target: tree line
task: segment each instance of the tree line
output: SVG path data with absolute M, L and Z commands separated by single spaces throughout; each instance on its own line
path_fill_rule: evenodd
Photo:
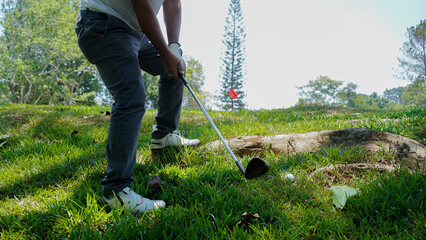
M 300 91 L 299 95 L 301 96 L 297 105 L 321 104 L 332 105 L 337 105 L 365 109 L 377 110 L 384 109 L 393 109 L 405 106 L 421 106 L 426 107 L 426 20 L 421 20 L 419 24 L 411 27 L 407 29 L 406 35 L 408 39 L 400 49 L 403 55 L 402 57 L 398 58 L 399 68 L 394 71 L 397 78 L 406 80 L 410 82 L 407 86 L 388 89 L 381 96 L 375 92 L 370 95 L 362 94 L 358 94 L 356 90 L 358 86 L 350 82 L 344 86 L 343 81 L 334 80 L 327 76 L 318 76 L 315 80 L 311 80 L 305 85 L 297 87 Z
M 13 0 L 7 0 L 2 3 L 1 9 L 3 17 L 0 22 L 3 29 L 0 39 L 0 100 L 4 102 L 31 104 L 54 104 L 58 103 L 69 104 L 80 101 L 86 101 L 93 97 L 93 92 L 100 91 L 101 87 L 97 78 L 95 69 L 83 57 L 76 43 L 74 29 L 76 14 L 79 8 L 79 1 L 75 0 L 67 1 L 61 0 L 57 1 L 51 0 L 42 1 L 26 0 L 17 1 Z
M 85 58 L 78 47 L 76 35 L 74 31 L 76 20 L 79 10 L 80 0 L 4 0 L 1 5 L 0 34 L 0 102 L 7 103 L 36 104 L 81 104 L 92 105 L 112 102 L 111 98 L 103 84 L 94 65 L 90 64 Z M 208 96 L 202 89 L 205 79 L 201 63 L 196 59 L 186 56 L 187 70 L 187 78 L 193 89 L 199 96 L 200 100 L 205 102 Z M 145 79 L 145 84 L 147 95 L 147 108 L 155 108 L 158 94 L 157 89 L 158 78 L 142 72 Z M 185 108 L 197 108 L 189 94 L 185 91 L 183 103 Z

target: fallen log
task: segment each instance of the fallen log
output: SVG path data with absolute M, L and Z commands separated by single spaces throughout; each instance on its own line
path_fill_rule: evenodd
M 306 153 L 317 152 L 331 146 L 345 148 L 361 147 L 367 150 L 368 153 L 374 154 L 379 152 L 385 150 L 392 154 L 403 164 L 411 169 L 419 169 L 425 172 L 426 147 L 418 142 L 408 138 L 395 134 L 368 129 L 360 128 L 348 128 L 350 129 L 329 130 L 297 134 L 286 134 L 270 136 L 251 136 L 237 137 L 226 141 L 236 154 L 241 157 L 245 155 L 257 155 L 261 156 L 267 151 L 271 151 L 277 154 L 285 154 Z M 219 150 L 225 146 L 218 140 L 205 145 L 206 150 Z

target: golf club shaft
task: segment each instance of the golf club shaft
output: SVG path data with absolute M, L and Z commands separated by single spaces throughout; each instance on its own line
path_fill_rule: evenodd
M 179 74 L 179 76 L 182 80 L 184 84 L 187 88 L 191 94 L 194 98 L 200 108 L 210 123 L 225 146 L 235 162 L 235 163 L 243 175 L 245 175 L 245 170 L 241 164 L 237 159 L 230 147 L 228 145 L 218 129 L 206 111 L 188 83 L 184 76 L 183 76 Z

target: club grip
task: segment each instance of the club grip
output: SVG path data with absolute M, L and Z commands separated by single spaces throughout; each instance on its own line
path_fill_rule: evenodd
M 183 82 L 185 86 L 188 86 L 188 83 L 185 77 L 179 72 L 178 71 L 178 76 Z

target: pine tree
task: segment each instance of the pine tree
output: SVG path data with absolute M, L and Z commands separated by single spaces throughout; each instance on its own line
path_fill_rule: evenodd
M 408 41 L 406 41 L 401 49 L 404 57 L 398 58 L 400 70 L 396 77 L 403 79 L 407 79 L 412 82 L 419 81 L 423 82 L 424 86 L 426 85 L 426 18 L 425 20 L 421 20 L 419 25 L 408 28 L 406 34 L 408 38 Z
M 223 43 L 225 48 L 222 59 L 222 65 L 220 70 L 221 84 L 220 96 L 219 97 L 221 103 L 221 107 L 225 110 L 244 109 L 245 105 L 244 99 L 245 97 L 245 93 L 243 89 L 245 74 L 244 64 L 246 55 L 245 50 L 245 40 L 246 36 L 241 7 L 240 0 L 230 0 L 230 4 L 228 10 L 228 14 L 226 18 L 226 22 Z M 229 92 L 231 87 L 239 96 L 235 99 L 230 97 Z

